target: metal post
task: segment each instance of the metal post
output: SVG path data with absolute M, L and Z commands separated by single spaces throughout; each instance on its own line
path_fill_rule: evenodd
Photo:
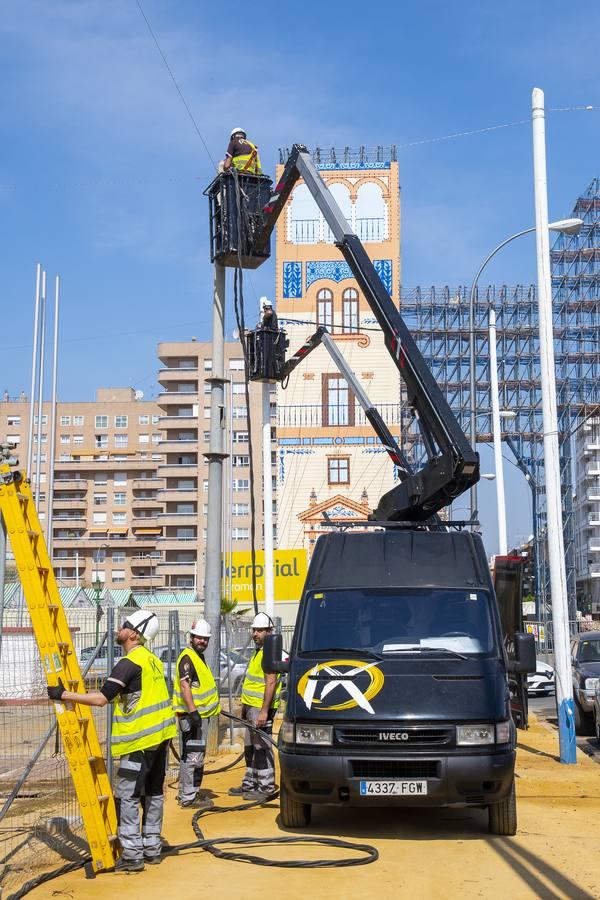
M 42 428 L 43 412 L 44 368 L 45 346 L 46 300 L 46 272 L 43 270 L 40 304 L 40 343 L 38 361 L 38 391 L 37 406 L 38 410 L 37 439 L 37 459 L 35 467 L 35 479 L 33 488 L 34 500 L 38 514 L 40 509 L 39 498 L 40 493 Z
M 110 674 L 114 666 L 115 617 L 114 605 L 108 603 L 106 624 L 107 630 L 107 678 Z M 111 752 L 111 740 L 113 716 L 113 703 L 108 703 L 106 710 L 106 728 L 107 742 L 106 765 L 107 773 L 110 781 L 112 782 L 113 768 L 113 760 Z
M 2 655 L 2 641 L 4 621 L 4 615 L 5 603 L 4 599 L 5 589 L 6 561 L 7 537 L 6 528 L 2 514 L 0 512 L 0 660 Z
M 53 346 L 52 387 L 50 440 L 48 448 L 49 469 L 48 482 L 47 531 L 47 543 L 48 551 L 51 561 L 53 553 L 53 498 L 56 429 L 57 397 L 58 338 L 59 316 L 60 277 L 56 275 L 55 285 L 54 327 Z
M 228 712 L 233 713 L 233 700 L 231 676 L 231 669 L 232 659 L 230 653 L 229 628 L 229 615 L 225 615 L 223 618 L 224 624 L 225 639 L 227 683 L 228 703 Z M 233 745 L 234 738 L 233 719 L 228 719 L 229 725 L 230 744 Z
M 273 529 L 273 502 L 272 479 L 271 450 L 270 395 L 270 383 L 263 383 L 262 388 L 262 450 L 263 472 L 263 520 L 264 542 L 264 592 L 265 612 L 272 618 L 274 614 L 274 552 Z
M 32 476 L 33 446 L 33 437 L 35 406 L 35 399 L 37 379 L 38 346 L 39 326 L 40 289 L 41 281 L 41 265 L 38 263 L 36 267 L 36 290 L 35 297 L 32 360 L 30 399 L 30 406 L 27 455 L 27 464 L 26 475 L 31 480 Z
M 499 405 L 496 336 L 496 316 L 494 308 L 489 310 L 489 351 L 490 387 L 492 414 L 492 427 L 495 465 L 499 555 L 506 556 L 508 551 L 503 467 L 502 454 L 502 440 Z
M 475 314 L 474 309 L 478 275 L 472 285 L 470 294 L 469 305 L 469 361 L 470 383 L 470 442 L 473 450 L 476 450 L 476 362 L 475 337 Z M 473 484 L 470 489 L 470 517 L 473 522 L 477 519 L 478 512 L 477 489 L 477 485 Z
M 576 743 L 569 640 L 569 627 L 561 495 L 553 326 L 553 314 L 549 248 L 544 107 L 544 92 L 536 87 L 532 93 L 532 116 L 538 291 L 541 381 L 542 395 L 545 482 L 547 509 L 548 546 L 552 605 L 556 682 L 556 697 L 559 729 L 560 759 L 561 763 L 576 763 Z
M 228 456 L 223 451 L 223 437 L 225 421 L 224 383 L 225 268 L 216 264 L 214 271 L 212 354 L 212 376 L 208 379 L 211 389 L 211 409 L 209 451 L 205 455 L 208 462 L 208 500 L 204 602 L 204 615 L 211 627 L 213 638 L 209 643 L 206 653 L 207 665 L 219 683 L 220 641 L 220 612 L 222 568 L 223 460 Z M 218 744 L 218 723 L 211 722 L 208 729 L 207 748 L 209 752 L 215 752 Z
M 80 587 L 79 578 L 79 572 L 78 568 L 79 558 L 79 554 L 77 550 L 75 550 L 75 584 L 77 591 Z

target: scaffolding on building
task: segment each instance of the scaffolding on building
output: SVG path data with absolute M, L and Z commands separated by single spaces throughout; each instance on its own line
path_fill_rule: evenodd
M 600 363 L 600 179 L 595 179 L 577 201 L 572 214 L 585 222 L 578 235 L 558 235 L 551 252 L 555 342 L 566 562 L 570 620 L 576 618 L 576 595 L 573 499 L 572 433 L 579 419 L 599 403 Z M 490 308 L 496 311 L 497 325 L 500 407 L 516 414 L 502 434 L 510 437 L 537 490 L 536 552 L 542 605 L 550 599 L 545 549 L 546 514 L 543 469 L 543 438 L 539 348 L 538 308 L 535 285 L 489 286 L 478 289 L 475 300 L 476 418 L 479 442 L 492 442 L 488 330 Z M 402 289 L 401 313 L 467 434 L 471 400 L 469 385 L 469 287 Z M 420 465 L 425 453 L 404 401 L 402 429 L 403 442 L 414 465 Z

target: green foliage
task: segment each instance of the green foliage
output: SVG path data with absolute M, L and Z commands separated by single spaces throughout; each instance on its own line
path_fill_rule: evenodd
M 240 618 L 250 611 L 250 608 L 238 609 L 238 601 L 234 599 L 228 600 L 230 599 L 224 597 L 221 599 L 220 610 L 222 616 L 230 616 L 233 618 Z

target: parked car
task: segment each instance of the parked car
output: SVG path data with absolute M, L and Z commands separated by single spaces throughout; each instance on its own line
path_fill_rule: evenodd
M 596 690 L 600 681 L 600 631 L 593 632 L 582 632 L 572 639 L 571 646 L 575 724 L 576 734 L 581 735 L 591 735 L 594 730 L 595 721 L 600 723 L 600 707 L 596 715 Z
M 253 644 L 252 647 L 230 649 L 228 658 L 225 648 L 221 648 L 220 657 L 220 673 L 219 690 L 224 697 L 228 689 L 228 679 L 227 666 L 229 665 L 231 676 L 231 685 L 233 697 L 239 695 L 249 660 L 254 648 Z M 160 659 L 163 664 L 165 676 L 173 681 L 175 677 L 175 666 L 177 659 L 176 651 L 164 645 L 151 648 L 153 653 Z M 187 645 L 182 644 L 182 649 Z
M 537 660 L 535 673 L 529 673 L 527 676 L 527 691 L 529 695 L 546 695 L 555 692 L 555 677 L 554 668 L 541 660 Z
M 84 682 L 87 690 L 94 690 L 101 686 L 107 676 L 107 648 L 105 643 L 100 649 L 84 678 Z M 88 662 L 94 653 L 95 646 L 83 648 L 79 655 L 80 668 L 84 670 Z M 114 661 L 116 662 L 122 655 L 122 647 L 118 645 L 114 645 Z

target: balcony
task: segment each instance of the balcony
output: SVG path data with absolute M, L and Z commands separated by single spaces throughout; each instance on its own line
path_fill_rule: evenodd
M 197 427 L 198 419 L 198 414 L 191 413 L 161 416 L 160 423 L 158 427 L 164 430 L 167 427 L 173 427 L 180 426 L 181 428 L 188 427 Z
M 180 405 L 186 405 L 197 401 L 198 393 L 197 385 L 194 389 L 184 390 L 169 390 L 159 392 L 157 398 L 159 406 L 176 402 Z
M 99 456 L 92 457 L 94 458 L 81 460 L 77 459 L 65 461 L 57 461 L 55 464 L 55 471 L 60 472 L 73 471 L 76 467 L 83 471 L 95 472 L 100 469 L 103 471 L 127 470 L 144 470 L 153 469 L 157 463 L 148 459 L 136 459 L 129 457 L 122 459 L 107 458 L 103 459 Z
M 342 405 L 329 409 L 330 424 L 323 425 L 323 404 L 304 404 L 296 405 L 279 406 L 277 410 L 277 427 L 320 427 L 331 428 L 361 426 L 370 425 L 361 407 L 355 404 L 354 411 L 354 420 L 351 426 L 347 423 L 353 418 L 347 405 Z M 399 403 L 377 404 L 377 409 L 388 426 L 400 425 L 401 408 Z
M 132 487 L 134 490 L 141 489 L 153 489 L 158 488 L 164 483 L 165 478 L 155 476 L 150 478 L 136 478 L 132 479 Z
M 76 490 L 82 493 L 87 492 L 88 484 L 86 479 L 72 479 L 56 479 L 54 483 L 54 490 L 59 491 Z
M 159 537 L 156 542 L 157 547 L 162 551 L 176 550 L 182 550 L 192 546 L 196 546 L 198 542 L 198 537 L 196 536 L 186 538 L 173 536 L 167 536 L 163 537 Z
M 141 509 L 156 508 L 156 513 L 162 510 L 161 502 L 155 497 L 147 498 L 149 497 L 137 497 L 133 496 L 131 503 L 131 507 L 134 509 L 140 508 Z
M 149 591 L 154 592 L 155 589 L 163 587 L 164 585 L 161 575 L 157 574 L 152 575 L 146 574 L 134 574 L 132 573 L 129 580 L 131 587 L 137 587 L 148 588 Z
M 162 475 L 167 477 L 171 476 L 174 477 L 188 475 L 197 476 L 198 470 L 198 461 L 186 463 L 166 463 L 159 465 L 159 469 Z
M 173 502 L 179 501 L 183 502 L 190 501 L 197 493 L 197 486 L 189 489 L 172 488 L 168 488 L 161 490 L 158 492 L 161 496 L 161 500 L 163 503 L 168 501 Z
M 79 538 L 78 542 L 92 548 L 96 548 L 100 545 L 105 544 L 109 544 L 111 548 L 120 549 L 136 548 L 140 549 L 146 547 L 154 549 L 158 535 L 150 535 L 129 536 L 121 537 L 104 533 L 95 537 L 89 536 Z M 73 540 L 63 542 L 62 546 L 73 546 Z M 61 546 L 61 544 L 56 538 L 53 546 Z
M 190 513 L 168 512 L 163 512 L 158 515 L 158 519 L 161 525 L 168 526 L 196 526 L 198 519 L 198 511 Z
M 161 452 L 182 452 L 189 451 L 198 444 L 198 438 L 197 437 L 184 439 L 178 438 L 169 438 L 159 441 L 159 447 Z
M 82 515 L 69 516 L 58 514 L 53 515 L 53 527 L 55 528 L 59 527 L 65 529 L 70 527 L 77 528 L 83 528 L 87 527 L 87 519 Z
M 63 509 L 67 510 L 72 509 L 76 509 L 85 510 L 87 507 L 87 501 L 85 497 L 77 498 L 58 498 L 55 496 L 53 500 L 53 510 Z
M 160 384 L 171 384 L 181 382 L 195 381 L 198 377 L 198 370 L 197 366 L 187 368 L 163 368 L 159 370 L 157 378 Z
M 159 564 L 159 568 L 161 576 L 176 575 L 193 575 L 195 571 L 195 561 L 191 560 L 192 561 L 165 561 Z
M 589 568 L 589 572 L 591 576 L 592 577 L 596 577 L 600 578 L 600 564 L 592 564 Z

